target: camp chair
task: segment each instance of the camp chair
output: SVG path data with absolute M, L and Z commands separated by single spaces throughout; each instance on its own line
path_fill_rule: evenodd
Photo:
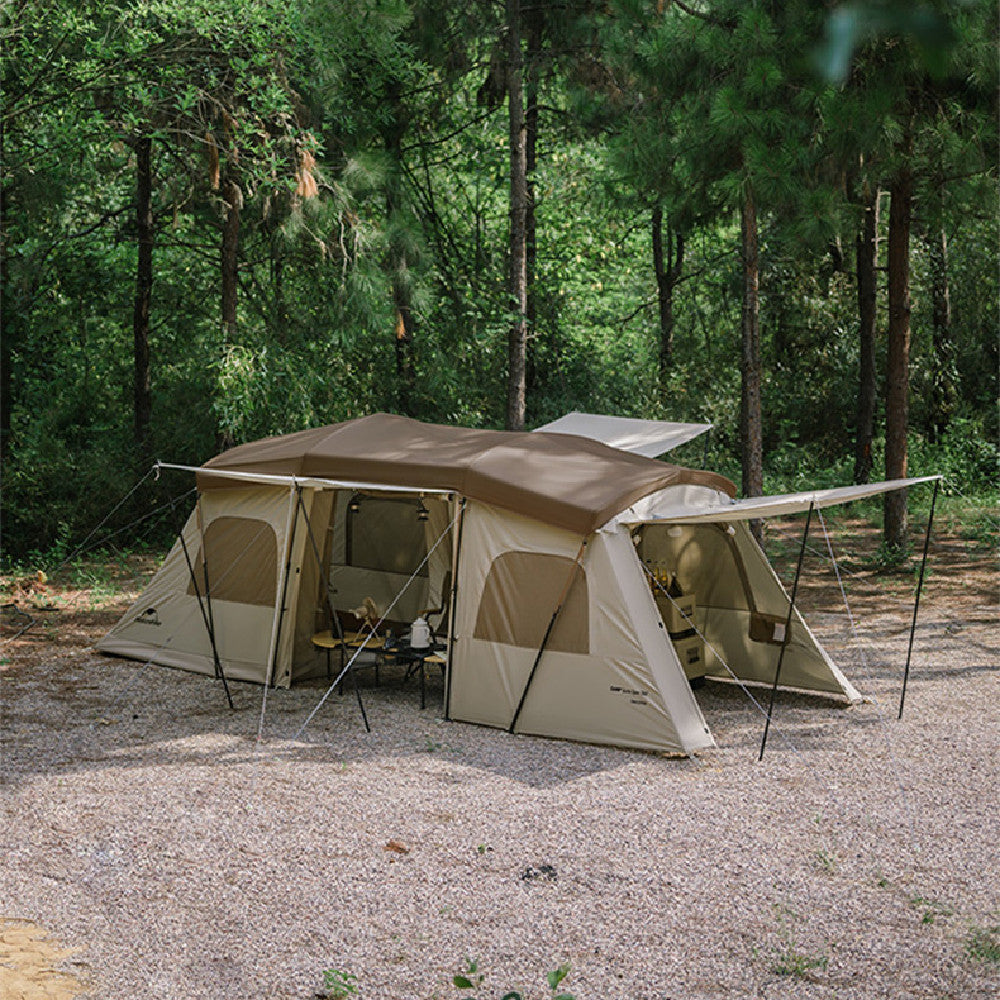
M 452 572 L 449 570 L 444 574 L 440 606 L 421 609 L 418 614 L 425 618 L 430 625 L 432 617 L 439 617 L 437 625 L 431 624 L 432 638 L 436 638 L 439 630 L 444 627 L 447 621 L 452 588 Z

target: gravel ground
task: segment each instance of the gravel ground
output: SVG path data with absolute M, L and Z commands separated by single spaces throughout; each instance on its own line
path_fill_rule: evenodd
M 322 694 L 319 688 L 269 692 L 263 742 L 257 743 L 262 688 L 234 683 L 235 712 L 227 711 L 221 689 L 210 679 L 94 654 L 81 641 L 46 647 L 45 656 L 13 656 L 3 681 L 4 809 L 0 903 L 7 917 L 34 921 L 83 953 L 95 997 L 117 1000 L 314 997 L 328 968 L 357 975 L 361 998 L 465 998 L 450 982 L 471 955 L 485 974 L 481 997 L 521 987 L 527 997 L 548 996 L 544 974 L 565 961 L 572 965 L 564 986 L 580 1000 L 766 998 L 986 998 L 1000 993 L 1000 967 L 969 953 L 973 934 L 1000 924 L 998 632 L 993 608 L 957 620 L 928 613 L 917 638 L 905 719 L 895 719 L 908 622 L 900 612 L 866 620 L 867 666 L 847 639 L 843 617 L 819 613 L 811 621 L 858 688 L 882 703 L 843 709 L 819 699 L 780 694 L 766 757 L 756 763 L 763 720 L 738 688 L 710 683 L 698 696 L 720 748 L 688 760 L 506 734 L 440 719 L 441 683 L 435 678 L 423 713 L 416 688 L 391 677 L 364 693 L 374 732 L 365 735 L 353 697 L 332 696 L 300 741 L 289 738 Z

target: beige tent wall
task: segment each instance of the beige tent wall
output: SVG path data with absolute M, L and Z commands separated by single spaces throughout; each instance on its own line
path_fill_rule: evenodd
M 584 558 L 586 604 L 572 592 L 542 658 L 517 725 L 518 732 L 645 749 L 687 752 L 712 743 L 679 664 L 666 644 L 659 639 L 647 587 L 645 627 L 637 630 L 628 595 L 637 588 L 641 572 L 625 532 L 593 535 Z M 510 724 L 537 653 L 538 646 L 582 541 L 580 536 L 478 503 L 467 505 L 459 561 L 460 583 L 450 681 L 450 715 L 453 719 L 506 728 Z M 524 577 L 494 602 L 488 583 L 489 574 L 502 570 L 509 555 L 553 559 L 550 567 L 538 562 L 535 579 Z M 548 587 L 541 600 L 536 592 L 538 573 L 550 573 Z M 676 703 L 667 708 L 661 683 L 676 695 Z M 505 628 L 513 633 L 513 641 L 496 641 Z M 584 580 L 578 577 L 574 590 L 582 593 Z M 653 650 L 660 661 L 654 668 L 649 660 Z
M 453 548 L 450 535 L 451 523 L 453 516 L 453 503 L 446 498 L 440 497 L 428 497 L 424 502 L 429 515 L 425 525 L 425 539 L 427 549 L 430 553 L 428 561 L 428 582 L 426 603 L 423 607 L 434 608 L 444 607 L 447 603 L 447 599 L 443 592 L 445 578 L 452 568 Z M 431 625 L 441 633 L 445 631 L 441 616 L 431 621 Z M 439 538 L 441 543 L 434 548 Z M 446 533 L 447 537 L 441 538 Z
M 731 524 L 647 524 L 641 527 L 640 557 L 648 564 L 676 574 L 682 591 L 697 598 L 696 625 L 706 639 L 706 664 L 708 676 L 730 678 L 730 669 L 740 680 L 772 684 L 781 646 L 781 636 L 788 609 L 788 595 L 749 530 L 747 521 Z M 843 696 L 852 701 L 860 697 L 829 657 L 795 609 L 782 669 L 782 686 Z
M 213 597 L 211 603 L 218 651 L 227 678 L 263 682 L 275 618 L 275 605 L 284 563 L 288 515 L 289 488 L 255 486 L 203 494 L 182 533 L 198 577 L 198 586 L 205 597 L 201 574 L 203 537 L 218 538 L 209 563 L 209 583 Z M 116 626 L 98 644 L 99 650 L 208 674 L 215 674 L 211 646 L 179 540 L 145 591 Z M 247 558 L 247 551 L 260 555 L 264 541 L 274 559 Z

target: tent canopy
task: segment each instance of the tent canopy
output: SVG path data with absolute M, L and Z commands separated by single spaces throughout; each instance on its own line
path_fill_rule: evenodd
M 632 517 L 627 512 L 619 519 L 625 523 L 714 523 L 736 521 L 793 514 L 807 511 L 810 507 L 823 508 L 940 479 L 942 476 L 928 476 L 788 494 L 747 498 L 709 507 L 702 505 L 673 506 Z
M 535 432 L 570 434 L 600 442 L 617 449 L 651 458 L 655 458 L 668 452 L 712 429 L 712 424 L 681 423 L 611 416 L 573 411 L 548 424 L 535 428 Z
M 199 489 L 226 488 L 232 480 L 210 474 L 217 470 L 251 474 L 314 477 L 457 493 L 581 534 L 588 534 L 644 496 L 673 485 L 699 485 L 734 496 L 735 488 L 728 479 L 713 473 L 666 464 L 575 436 L 483 430 L 428 424 L 397 415 L 377 414 L 350 421 L 249 443 L 227 451 L 205 463 L 198 472 Z

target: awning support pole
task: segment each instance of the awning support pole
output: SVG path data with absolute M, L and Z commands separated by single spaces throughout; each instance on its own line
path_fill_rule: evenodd
M 795 577 L 789 603 L 784 632 L 774 677 L 758 761 L 762 760 L 764 753 L 773 712 L 776 692 L 778 687 L 781 668 L 790 637 L 791 625 L 795 604 L 797 590 L 802 568 L 805 549 L 813 511 L 815 505 L 811 501 L 808 512 L 799 552 Z
M 450 708 L 453 658 L 454 656 L 459 564 L 466 507 L 467 502 L 466 498 L 462 496 L 459 507 L 458 522 L 452 570 L 452 591 L 449 609 L 449 636 L 447 656 L 444 713 L 444 719 L 450 722 Z
M 938 478 L 934 482 L 934 487 L 925 535 L 922 558 L 915 597 L 913 615 L 910 631 L 908 649 L 898 713 L 898 719 L 902 719 L 909 673 L 920 599 L 924 578 L 932 526 L 940 481 Z
M 206 611 L 194 568 L 183 534 L 183 525 L 178 532 L 178 536 L 198 602 L 204 624 L 210 640 L 213 656 L 215 676 L 222 681 L 229 706 L 233 710 L 234 705 L 218 652 L 215 637 L 212 619 Z M 203 561 L 207 562 L 207 554 L 202 543 Z M 171 508 L 174 513 L 176 523 L 176 510 L 171 500 Z
M 341 641 L 341 667 L 343 671 L 344 653 L 343 633 L 341 623 L 333 607 L 330 584 L 311 525 L 311 522 L 303 504 L 302 511 L 306 526 L 308 536 L 317 562 L 324 591 L 327 609 L 331 617 L 331 632 L 336 631 L 338 637 Z M 350 671 L 352 683 L 367 733 L 371 732 L 370 726 L 355 672 L 353 667 Z
M 576 576 L 577 570 L 581 568 L 581 563 L 587 543 L 586 536 L 581 544 L 557 604 L 544 635 L 508 730 L 509 733 L 513 733 L 525 702 L 534 677 L 557 619 L 565 603 Z
M 302 506 L 302 487 L 297 484 L 294 488 L 296 498 L 295 511 L 291 521 L 291 529 L 289 533 L 287 555 L 281 592 L 281 599 L 275 631 L 273 653 L 270 664 L 269 677 L 265 677 L 265 684 L 275 687 L 277 682 L 276 673 L 278 654 L 285 611 L 288 585 L 299 510 Z

